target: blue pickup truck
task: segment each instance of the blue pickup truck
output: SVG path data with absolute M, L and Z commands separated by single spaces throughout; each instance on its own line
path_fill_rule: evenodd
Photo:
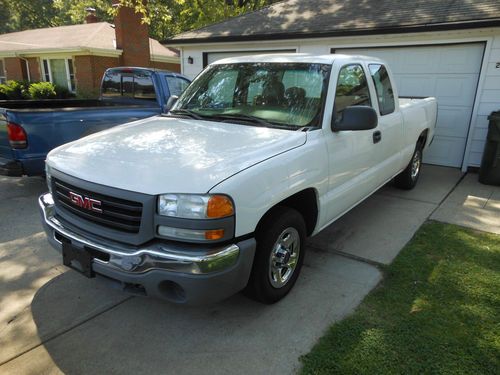
M 178 96 L 190 83 L 189 79 L 177 73 L 143 68 L 120 67 L 107 69 L 102 80 L 100 99 L 93 100 L 81 100 L 77 99 L 61 100 L 38 100 L 0 101 L 0 175 L 15 176 L 35 176 L 44 174 L 44 161 L 49 151 L 58 146 L 78 139 L 85 136 L 117 125 L 167 112 L 168 100 L 171 96 Z

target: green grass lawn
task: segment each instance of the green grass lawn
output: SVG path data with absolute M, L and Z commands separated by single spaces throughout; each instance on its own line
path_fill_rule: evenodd
M 302 357 L 303 374 L 500 374 L 500 236 L 465 229 L 461 227 L 433 222 L 429 222 L 421 228 L 392 264 L 384 269 L 384 282 L 369 294 L 353 314 L 330 328 L 308 355 Z

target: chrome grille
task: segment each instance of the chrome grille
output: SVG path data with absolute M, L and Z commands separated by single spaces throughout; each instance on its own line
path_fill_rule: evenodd
M 53 179 L 53 183 L 54 199 L 57 207 L 73 214 L 87 221 L 123 232 L 132 233 L 138 233 L 140 229 L 142 213 L 143 207 L 141 203 L 104 195 L 82 189 L 57 179 Z M 70 197 L 70 192 L 86 197 L 98 200 L 101 202 L 100 208 L 102 212 L 97 212 L 86 209 L 74 204 Z

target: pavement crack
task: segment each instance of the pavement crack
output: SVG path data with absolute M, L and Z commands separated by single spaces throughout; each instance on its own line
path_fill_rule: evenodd
M 344 252 L 340 250 L 336 250 L 334 249 L 327 252 L 326 252 L 322 249 L 314 245 L 309 245 L 307 246 L 313 250 L 314 250 L 319 252 L 333 254 L 337 255 L 357 261 L 365 263 L 376 267 L 379 268 L 385 267 L 386 265 L 380 262 L 358 256 Z

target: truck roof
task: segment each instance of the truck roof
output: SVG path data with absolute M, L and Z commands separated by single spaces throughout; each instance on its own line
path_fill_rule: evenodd
M 307 63 L 330 64 L 337 60 L 346 60 L 346 62 L 351 62 L 355 61 L 358 62 L 362 61 L 373 62 L 384 62 L 377 58 L 373 57 L 358 55 L 330 54 L 322 55 L 295 53 L 287 53 L 285 54 L 266 54 L 242 56 L 225 58 L 211 63 L 214 64 L 250 63 L 261 62 L 294 63 Z
M 119 66 L 117 67 L 111 67 L 106 69 L 106 71 L 111 71 L 115 70 L 125 72 L 129 71 L 129 72 L 141 70 L 144 71 L 154 72 L 167 73 L 176 73 L 177 75 L 177 72 L 169 71 L 171 70 L 153 68 L 145 67 L 125 66 Z

